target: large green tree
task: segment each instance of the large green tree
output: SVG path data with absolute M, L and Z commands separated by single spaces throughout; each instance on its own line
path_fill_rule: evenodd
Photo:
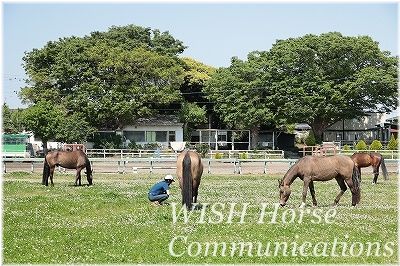
M 233 59 L 230 67 L 219 69 L 210 81 L 206 89 L 210 97 L 215 103 L 215 109 L 227 124 L 237 128 L 247 127 L 256 130 L 259 125 L 272 121 L 277 125 L 300 122 L 306 122 L 311 126 L 318 141 L 322 140 L 323 131 L 330 125 L 342 119 L 354 118 L 362 116 L 372 111 L 385 112 L 389 111 L 397 105 L 397 58 L 379 49 L 379 45 L 368 36 L 348 37 L 336 32 L 317 35 L 308 35 L 298 38 L 292 38 L 277 41 L 268 52 L 250 52 L 247 61 Z
M 318 141 L 322 140 L 323 131 L 330 125 L 343 119 L 350 119 L 366 115 L 370 112 L 387 112 L 394 109 L 397 104 L 397 57 L 390 56 L 389 52 L 381 51 L 378 43 L 368 36 L 348 37 L 336 32 L 318 35 L 307 35 L 303 37 L 277 41 L 268 53 L 268 66 L 271 94 L 270 100 L 276 103 L 276 110 L 282 120 L 293 122 L 306 122 L 311 126 Z
M 233 129 L 251 129 L 251 144 L 254 148 L 258 141 L 258 134 L 261 125 L 269 124 L 273 123 L 275 115 L 272 108 L 273 104 L 265 100 L 266 90 L 263 78 L 265 74 L 262 70 L 265 54 L 256 52 L 253 52 L 248 55 L 248 61 L 243 61 L 236 58 L 232 58 L 230 67 L 224 68 L 219 68 L 208 82 L 204 90 L 208 94 L 208 98 L 214 103 L 214 110 L 220 117 L 223 123 Z
M 4 133 L 19 133 L 23 131 L 24 129 L 23 124 L 22 111 L 21 109 L 11 110 L 8 105 L 4 103 L 3 106 L 2 110 L 3 130 Z
M 22 89 L 21 98 L 28 104 L 35 105 L 42 101 L 47 101 L 64 107 L 70 117 L 74 115 L 84 121 L 97 128 L 117 128 L 133 122 L 139 117 L 150 115 L 157 111 L 157 107 L 180 99 L 179 87 L 183 80 L 183 68 L 177 55 L 185 49 L 181 41 L 175 39 L 167 32 L 161 33 L 157 30 L 131 25 L 122 27 L 112 27 L 106 32 L 94 32 L 84 37 L 70 37 L 47 43 L 43 48 L 32 50 L 24 55 L 24 66 L 29 79 L 29 86 Z
M 204 64 L 191 58 L 185 57 L 182 60 L 184 71 L 184 81 L 181 86 L 180 89 L 182 96 L 183 102 L 179 104 L 180 108 L 180 116 L 181 120 L 184 124 L 184 136 L 185 140 L 190 140 L 193 129 L 207 122 L 207 118 L 212 112 L 212 105 L 206 97 L 203 91 L 205 84 L 215 72 L 215 68 Z

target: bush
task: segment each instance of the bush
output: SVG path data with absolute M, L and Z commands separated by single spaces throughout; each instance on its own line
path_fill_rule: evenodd
M 239 159 L 248 159 L 248 154 L 244 152 L 243 153 L 239 153 Z
M 316 141 L 315 136 L 312 130 L 311 130 L 308 135 L 306 139 L 305 140 L 305 144 L 308 146 L 314 146 L 316 145 Z
M 196 144 L 195 147 L 196 151 L 204 158 L 207 154 L 209 151 L 209 145 L 207 144 Z
M 398 139 L 395 138 L 393 134 L 392 134 L 390 139 L 387 145 L 387 149 L 390 150 L 398 150 Z
M 343 150 L 347 151 L 351 150 L 350 146 L 347 144 L 343 146 Z
M 218 153 L 218 151 L 215 155 L 215 159 L 222 159 L 223 157 L 223 153 Z
M 358 150 L 368 150 L 368 147 L 364 140 L 360 140 L 355 146 L 355 149 Z
M 379 140 L 374 140 L 371 144 L 370 146 L 370 150 L 381 150 L 383 146 Z

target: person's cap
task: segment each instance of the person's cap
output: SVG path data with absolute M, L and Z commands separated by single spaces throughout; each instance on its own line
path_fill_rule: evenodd
M 175 181 L 173 176 L 171 175 L 167 175 L 163 178 L 166 180 L 168 180 Z

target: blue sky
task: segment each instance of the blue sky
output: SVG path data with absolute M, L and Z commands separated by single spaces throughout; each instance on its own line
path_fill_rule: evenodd
M 22 66 L 24 52 L 43 47 L 49 41 L 53 41 L 63 37 L 86 35 L 93 31 L 105 31 L 112 25 L 119 26 L 133 24 L 169 32 L 188 47 L 183 54 L 214 67 L 228 66 L 233 55 L 245 60 L 248 53 L 255 50 L 268 50 L 276 40 L 302 36 L 309 33 L 316 34 L 333 31 L 337 31 L 349 36 L 368 35 L 379 42 L 382 50 L 387 50 L 398 56 L 398 26 L 397 3 L 356 3 L 352 4 L 342 3 L 325 4 L 319 3 L 267 3 L 237 4 L 221 3 L 217 4 L 161 3 L 144 4 L 136 3 L 100 4 L 92 3 L 73 3 L 67 4 L 45 3 L 40 4 L 26 3 L 3 3 L 3 91 L 3 100 L 12 108 L 23 106 L 17 96 L 17 92 L 24 84 L 25 73 Z

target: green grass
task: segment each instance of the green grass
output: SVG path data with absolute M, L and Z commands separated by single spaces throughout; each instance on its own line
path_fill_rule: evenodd
M 73 175 L 55 173 L 55 187 L 40 186 L 41 177 L 36 174 L 17 173 L 3 175 L 3 263 L 9 264 L 30 263 L 50 264 L 55 263 L 206 263 L 356 263 L 394 264 L 398 261 L 397 226 L 397 178 L 393 174 L 388 182 L 380 178 L 376 186 L 371 185 L 372 177 L 363 177 L 361 206 L 355 208 L 351 207 L 351 193 L 347 190 L 336 209 L 337 214 L 331 225 L 324 222 L 313 224 L 311 215 L 305 215 L 303 223 L 269 223 L 272 216 L 266 215 L 264 224 L 258 224 L 261 203 L 267 204 L 266 212 L 272 212 L 274 203 L 278 202 L 277 176 L 255 175 L 203 176 L 199 198 L 200 203 L 220 203 L 228 208 L 230 203 L 238 202 L 237 211 L 243 203 L 250 203 L 243 225 L 236 216 L 231 224 L 226 223 L 228 211 L 223 212 L 223 222 L 215 224 L 207 222 L 202 224 L 197 222 L 201 215 L 201 211 L 194 211 L 192 219 L 187 225 L 180 219 L 174 225 L 172 217 L 172 205 L 156 207 L 147 202 L 147 193 L 150 186 L 163 177 L 155 175 L 94 175 L 94 186 L 73 187 Z M 292 248 L 287 256 L 278 252 L 277 256 L 257 256 L 256 244 L 261 243 L 265 249 L 266 242 L 287 242 L 290 247 L 299 246 L 308 241 L 312 247 L 317 246 L 315 255 L 301 256 L 299 252 L 292 254 Z M 315 184 L 317 199 L 321 213 L 327 213 L 339 189 L 334 180 Z M 229 251 L 233 243 L 252 242 L 255 248 L 249 257 L 246 248 L 243 254 L 226 252 L 223 257 L 220 248 L 214 257 L 211 253 L 204 257 L 205 245 L 213 242 L 226 244 Z M 299 206 L 302 188 L 302 180 L 296 180 L 292 187 L 292 194 L 285 208 L 279 208 L 278 217 L 292 208 L 299 216 Z M 338 256 L 333 256 L 329 245 L 327 257 L 322 255 L 324 244 L 331 245 L 335 239 L 339 242 L 354 243 L 353 255 L 357 255 L 362 244 L 364 249 L 359 256 L 351 256 L 347 246 L 347 253 L 341 254 L 344 246 L 338 246 Z M 169 246 L 173 237 L 187 237 L 187 246 L 179 238 L 173 247 L 175 252 L 185 254 L 179 257 L 170 256 Z M 379 254 L 365 255 L 367 242 L 376 242 L 380 245 Z M 178 184 L 174 183 L 171 189 L 172 195 L 168 202 L 180 203 L 180 192 Z M 213 223 L 221 216 L 203 208 Z M 188 247 L 195 254 L 199 246 L 203 255 L 188 256 Z M 309 206 L 304 210 L 315 211 L 316 209 Z M 306 201 L 311 205 L 311 194 Z

